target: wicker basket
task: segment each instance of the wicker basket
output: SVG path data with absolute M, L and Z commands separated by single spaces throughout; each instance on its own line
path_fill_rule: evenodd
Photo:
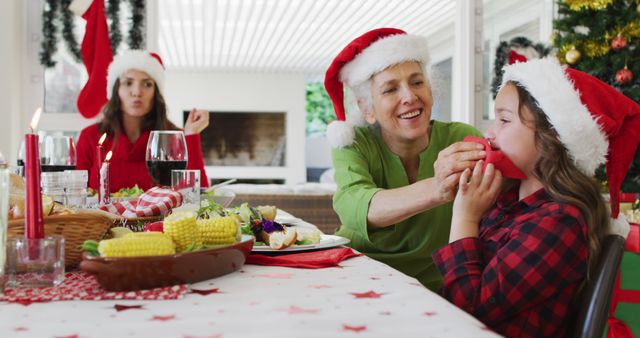
M 79 246 L 86 240 L 99 240 L 103 238 L 105 234 L 115 223 L 119 223 L 120 217 L 101 210 L 93 209 L 81 209 L 71 214 L 59 215 L 55 215 L 44 217 L 45 227 L 45 235 L 62 235 L 65 239 L 65 265 L 68 267 L 74 267 L 78 265 L 82 259 L 82 250 Z M 16 236 L 24 234 L 24 219 L 10 220 L 8 226 L 8 232 L 9 236 Z

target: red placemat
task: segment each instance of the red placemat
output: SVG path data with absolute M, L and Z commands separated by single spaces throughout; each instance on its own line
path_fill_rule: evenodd
M 362 254 L 356 252 L 349 248 L 337 248 L 319 251 L 315 251 L 300 253 L 295 253 L 276 256 L 270 256 L 258 254 L 251 254 L 247 259 L 246 264 L 300 268 L 315 269 L 331 267 L 338 267 L 340 262 L 353 257 L 361 256 Z
M 167 287 L 144 290 L 125 292 L 114 292 L 106 291 L 101 288 L 97 280 L 90 274 L 80 271 L 66 272 L 65 279 L 59 287 L 37 288 L 9 288 L 5 290 L 4 296 L 0 296 L 0 301 L 23 303 L 76 300 L 169 300 L 182 298 L 188 290 L 188 285 L 184 284 Z

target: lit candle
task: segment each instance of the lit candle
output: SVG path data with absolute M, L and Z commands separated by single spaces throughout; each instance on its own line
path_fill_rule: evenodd
M 35 131 L 42 111 L 39 107 L 34 114 L 30 124 L 31 132 L 25 135 L 25 154 L 24 158 L 25 166 L 24 170 L 26 182 L 25 211 L 26 216 L 25 223 L 25 236 L 30 239 L 40 239 L 44 237 L 44 225 L 42 209 L 42 201 L 40 189 L 40 164 L 38 143 L 39 139 Z
M 109 151 L 105 157 L 105 161 L 101 164 L 99 172 L 99 204 L 103 205 L 111 203 L 110 202 L 109 175 L 109 161 L 112 156 L 112 151 Z
M 101 168 L 103 160 L 104 157 L 103 152 L 104 149 L 102 145 L 106 138 L 107 134 L 107 132 L 103 133 L 98 142 L 98 144 L 96 147 L 96 162 L 99 170 Z M 100 177 L 100 175 L 98 171 L 97 175 L 97 179 L 99 183 Z

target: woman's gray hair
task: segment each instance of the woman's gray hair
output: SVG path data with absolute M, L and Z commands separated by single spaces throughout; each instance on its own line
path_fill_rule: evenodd
M 356 125 L 360 125 L 364 124 L 364 118 L 363 113 L 358 104 L 359 99 L 363 106 L 372 109 L 373 104 L 372 95 L 372 78 L 377 74 L 373 74 L 370 78 L 363 82 L 352 86 L 345 86 L 346 90 L 346 118 L 348 122 Z M 434 90 L 433 82 L 438 83 L 439 81 L 435 79 L 430 66 L 418 62 L 420 65 L 427 81 L 431 89 L 434 100 L 438 90 Z

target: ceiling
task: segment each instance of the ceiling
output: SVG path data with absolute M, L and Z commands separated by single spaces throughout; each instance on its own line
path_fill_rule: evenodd
M 396 27 L 411 33 L 428 37 L 454 20 L 455 0 L 430 0 L 158 0 L 158 36 L 159 50 L 168 68 L 177 70 L 241 72 L 301 72 L 313 77 L 324 72 L 333 58 L 349 41 L 371 29 L 381 27 Z

